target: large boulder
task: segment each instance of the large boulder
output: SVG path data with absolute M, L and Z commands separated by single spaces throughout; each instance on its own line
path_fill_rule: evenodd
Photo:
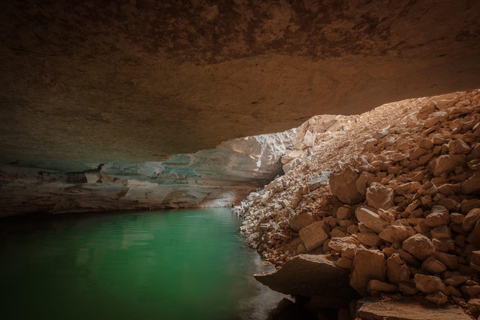
M 414 301 L 403 301 L 389 300 L 387 301 L 376 298 L 366 298 L 358 301 L 359 308 L 357 312 L 356 317 L 363 320 L 379 320 L 383 319 L 396 320 L 470 320 L 472 319 L 460 309 L 452 306 L 448 306 L 440 308 L 427 305 Z
M 369 281 L 375 279 L 384 282 L 386 279 L 386 263 L 384 254 L 378 250 L 374 250 L 358 249 L 353 264 L 353 269 L 350 280 L 350 285 L 363 296 L 367 296 L 367 288 Z
M 359 175 L 358 171 L 350 167 L 347 168 L 339 172 L 331 173 L 329 182 L 331 191 L 340 201 L 349 204 L 356 204 L 362 201 L 364 197 L 358 190 L 356 184 L 356 180 L 358 179 Z
M 354 296 L 354 292 L 349 285 L 349 271 L 336 266 L 334 262 L 328 260 L 322 255 L 299 255 L 288 261 L 279 269 L 273 272 L 254 275 L 255 279 L 274 290 L 286 294 L 305 297 L 324 296 L 339 297 L 347 299 Z

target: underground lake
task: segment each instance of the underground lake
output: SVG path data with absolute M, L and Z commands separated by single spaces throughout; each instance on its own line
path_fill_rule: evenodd
M 196 209 L 129 213 L 22 217 L 3 219 L 0 223 L 0 287 L 3 293 L 0 311 L 0 319 L 173 319 L 267 319 L 269 310 L 274 308 L 282 296 L 261 285 L 251 276 L 255 273 L 269 271 L 272 267 L 263 266 L 259 254 L 247 247 L 238 229 L 242 221 L 229 209 Z

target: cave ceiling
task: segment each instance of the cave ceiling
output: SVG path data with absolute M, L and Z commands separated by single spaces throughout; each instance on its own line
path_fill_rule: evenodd
M 55 159 L 73 161 L 117 161 L 122 162 L 157 161 L 172 153 L 187 153 L 214 147 L 225 140 L 250 135 L 282 131 L 299 125 L 313 115 L 329 113 L 338 114 L 360 113 L 387 102 L 480 87 L 480 1 L 454 0 L 343 1 L 337 0 L 307 1 L 217 1 L 195 0 L 175 1 L 129 0 L 123 1 L 23 0 L 0 3 L 0 56 L 0 153 L 2 161 L 25 161 L 29 159 Z

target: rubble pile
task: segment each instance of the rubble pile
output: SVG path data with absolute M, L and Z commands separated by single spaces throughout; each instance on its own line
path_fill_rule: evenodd
M 387 294 L 422 298 L 436 305 L 456 304 L 464 308 L 468 314 L 477 317 L 480 313 L 480 90 L 426 98 L 412 99 L 384 105 L 362 115 L 341 118 L 343 123 L 332 130 L 309 131 L 307 123 L 304 130 L 307 134 L 297 134 L 296 148 L 281 158 L 286 174 L 277 178 L 262 190 L 249 195 L 236 210 L 245 218 L 241 229 L 247 236 L 249 244 L 257 249 L 265 258 L 279 267 L 299 254 L 322 255 L 337 266 L 349 272 L 350 285 L 363 297 Z

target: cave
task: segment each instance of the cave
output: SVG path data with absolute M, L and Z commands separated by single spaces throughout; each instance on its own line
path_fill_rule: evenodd
M 0 255 L 1 319 L 248 319 L 409 320 L 478 319 L 480 311 L 480 0 L 403 0 L 395 1 L 347 0 L 232 0 L 103 0 L 5 0 L 0 6 Z

